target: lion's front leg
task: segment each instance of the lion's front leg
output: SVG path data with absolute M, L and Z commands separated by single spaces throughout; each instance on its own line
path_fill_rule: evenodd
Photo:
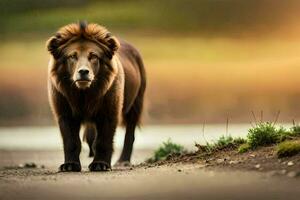
M 65 172 L 77 171 L 77 172 L 81 171 L 81 166 L 79 156 L 81 149 L 81 143 L 79 135 L 80 126 L 80 122 L 77 120 L 73 119 L 70 117 L 61 117 L 58 121 L 62 137 L 64 146 L 64 155 L 65 159 L 64 164 L 61 165 L 59 169 L 60 171 Z
M 95 155 L 93 161 L 89 166 L 90 171 L 109 171 L 111 168 L 111 159 L 113 151 L 113 139 L 117 126 L 117 119 L 113 116 L 103 116 L 98 120 L 97 121 L 96 125 L 97 131 L 97 135 L 94 144 Z

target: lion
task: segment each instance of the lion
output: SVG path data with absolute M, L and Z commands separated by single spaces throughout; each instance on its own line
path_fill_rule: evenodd
M 117 126 L 121 124 L 126 127 L 126 131 L 122 153 L 118 161 L 119 164 L 130 163 L 131 156 L 135 137 L 135 130 L 140 124 L 144 101 L 144 95 L 146 87 L 146 74 L 142 58 L 138 50 L 130 44 L 114 36 L 104 27 L 98 24 L 82 22 L 67 25 L 59 29 L 58 32 L 47 41 L 47 48 L 51 55 L 48 67 L 48 92 L 50 107 L 57 122 L 62 136 L 64 153 L 64 162 L 58 169 L 63 172 L 77 172 L 81 171 L 81 165 L 79 157 L 81 151 L 80 128 L 84 127 L 84 139 L 88 144 L 90 151 L 89 155 L 93 157 L 93 161 L 89 166 L 89 171 L 107 171 L 111 170 L 111 161 L 113 150 L 113 140 Z

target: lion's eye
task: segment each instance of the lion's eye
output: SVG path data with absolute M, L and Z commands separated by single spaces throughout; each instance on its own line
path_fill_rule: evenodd
M 68 57 L 70 60 L 77 60 L 77 55 L 75 54 L 73 54 Z
M 91 61 L 99 59 L 98 58 L 98 56 L 96 54 L 92 53 L 89 55 L 89 60 Z

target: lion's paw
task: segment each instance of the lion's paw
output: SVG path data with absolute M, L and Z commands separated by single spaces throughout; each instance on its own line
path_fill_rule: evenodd
M 74 162 L 67 162 L 69 163 L 65 163 L 60 166 L 59 169 L 60 172 L 79 172 L 81 171 L 81 167 L 80 163 Z
M 89 170 L 92 171 L 109 171 L 111 170 L 111 166 L 106 162 L 102 161 L 93 161 L 89 166 Z

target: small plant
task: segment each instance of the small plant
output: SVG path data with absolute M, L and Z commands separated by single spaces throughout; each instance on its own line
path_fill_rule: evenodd
M 291 131 L 292 135 L 296 136 L 300 136 L 300 125 L 296 124 L 294 124 L 290 129 L 290 133 Z
M 263 146 L 272 144 L 280 142 L 283 135 L 287 134 L 287 132 L 283 127 L 277 128 L 276 128 L 274 124 L 269 122 L 267 122 L 257 123 L 256 127 L 249 129 L 249 131 L 247 137 L 249 146 L 254 149 L 258 147 L 259 146 Z
M 300 141 L 287 141 L 280 143 L 277 148 L 277 156 L 279 157 L 283 157 L 292 156 L 297 154 L 300 153 Z
M 295 125 L 288 130 L 282 127 L 277 127 L 276 128 L 275 123 L 267 122 L 260 122 L 262 123 L 257 123 L 256 126 L 248 130 L 247 141 L 247 145 L 241 145 L 238 150 L 241 153 L 248 151 L 250 149 L 254 149 L 260 146 L 264 146 L 274 144 L 276 144 L 287 140 L 291 140 L 300 137 L 300 127 L 299 125 Z
M 215 151 L 226 149 L 235 149 L 242 144 L 246 143 L 247 142 L 245 139 L 238 137 L 239 138 L 234 138 L 231 136 L 226 136 L 222 135 L 216 142 L 209 144 L 211 143 L 206 143 L 206 145 L 204 145 L 196 144 L 196 148 L 197 147 L 199 152 L 210 153 L 214 152 Z
M 300 125 L 296 124 L 294 124 L 291 129 L 291 133 L 292 132 L 296 135 L 300 135 Z
M 233 137 L 229 135 L 230 136 L 223 136 L 225 135 L 222 136 L 218 139 L 216 143 L 213 144 L 213 146 L 217 149 L 222 150 L 220 149 L 231 148 L 235 148 L 241 144 L 245 143 L 246 141 L 245 139 L 238 137 L 240 138 L 233 138 Z
M 163 143 L 154 153 L 153 157 L 149 158 L 146 162 L 154 162 L 162 160 L 165 160 L 169 155 L 178 154 L 182 154 L 187 152 L 183 146 L 172 142 L 170 138 L 167 142 L 163 142 Z
M 247 143 L 245 143 L 241 145 L 240 146 L 238 149 L 239 154 L 240 153 L 244 153 L 250 150 L 251 148 L 251 146 Z
M 220 137 L 216 142 L 217 143 L 214 143 L 215 148 L 221 149 L 225 149 L 224 148 L 233 146 L 233 140 L 232 136 L 224 136 L 224 135 Z
M 211 143 L 210 145 L 208 142 L 204 145 L 202 145 L 197 143 L 194 145 L 198 148 L 198 152 L 205 153 L 212 153 L 210 152 L 214 151 L 214 147 Z
M 236 144 L 237 144 L 241 145 L 247 143 L 247 140 L 243 138 L 239 137 L 235 138 L 234 138 L 233 142 Z

